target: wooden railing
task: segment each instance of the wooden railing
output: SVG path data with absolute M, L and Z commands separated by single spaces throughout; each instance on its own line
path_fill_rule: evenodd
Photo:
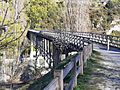
M 65 68 L 59 69 L 59 68 L 55 70 L 54 71 L 54 79 L 43 89 L 46 90 L 64 90 L 62 89 L 67 90 L 71 90 L 75 87 L 77 86 L 77 78 L 79 74 L 83 74 L 83 68 L 87 60 L 90 56 L 92 52 L 92 44 L 87 45 L 89 46 L 85 46 L 83 50 L 69 60 L 71 61 L 67 63 L 64 67 Z M 69 83 L 64 82 L 66 81 L 65 79 L 68 75 L 68 73 L 69 75 L 71 71 L 72 72 L 71 75 L 71 77 L 69 81 L 67 82 Z
M 88 59 L 92 52 L 93 47 L 92 42 L 94 42 L 107 45 L 107 49 L 109 50 L 110 46 L 114 46 L 115 47 L 120 48 L 120 37 L 118 36 L 113 36 L 102 34 L 93 33 L 79 32 L 62 32 L 55 32 L 43 31 L 39 32 L 29 31 L 29 33 L 28 35 L 32 33 L 34 36 L 38 36 L 42 38 L 45 38 L 49 40 L 55 44 L 59 46 L 58 48 L 62 46 L 62 48 L 67 48 L 77 51 L 79 54 L 72 58 L 70 60 L 64 67 L 65 68 L 55 69 L 54 72 L 54 79 L 43 89 L 46 90 L 61 90 L 65 89 L 66 90 L 70 90 L 74 88 L 77 84 L 77 77 L 80 73 L 83 74 L 83 68 L 86 63 L 87 63 L 87 59 Z M 70 79 L 66 84 L 66 77 L 69 75 L 72 70 L 72 74 Z
M 82 50 L 84 46 L 85 46 L 91 43 L 91 41 L 89 39 L 79 36 L 72 34 L 68 32 L 69 33 L 63 32 L 64 33 L 57 32 L 43 31 L 29 30 L 27 36 L 31 43 L 31 53 L 30 55 L 31 59 L 35 60 L 33 58 L 33 48 L 37 49 L 36 50 L 36 56 L 39 57 L 37 56 L 42 55 L 47 63 L 49 64 L 49 67 L 53 66 L 53 62 L 55 64 L 53 61 L 56 59 L 52 57 L 56 55 L 53 55 L 53 50 L 51 50 L 51 47 L 55 47 L 54 46 L 62 52 L 64 51 L 64 53 L 66 53 L 65 50 L 69 53 L 70 52 L 76 51 L 78 52 Z
M 80 37 L 82 36 L 75 35 L 69 32 L 60 32 L 46 31 L 41 31 L 41 34 L 44 35 L 50 36 L 54 38 L 53 42 L 57 45 L 59 45 L 56 47 L 60 47 L 72 49 L 74 51 L 81 51 L 79 50 L 83 49 L 83 47 L 88 45 L 88 44 L 92 43 L 88 38 Z M 60 45 L 62 46 L 59 46 Z
M 73 34 L 76 35 L 87 38 L 94 42 L 107 45 L 109 51 L 110 46 L 111 46 L 115 47 L 120 48 L 120 36 L 114 36 L 102 34 L 93 33 L 83 32 L 77 32 Z
M 92 52 L 93 47 L 92 42 L 94 42 L 102 44 L 106 44 L 109 51 L 110 46 L 114 46 L 115 47 L 120 48 L 120 37 L 118 36 L 113 36 L 102 34 L 93 33 L 79 32 L 60 32 L 40 31 L 30 30 L 28 34 L 28 38 L 30 38 L 31 34 L 35 37 L 34 41 L 32 42 L 36 44 L 36 41 L 38 44 L 38 37 L 43 38 L 44 38 L 50 41 L 59 46 L 58 47 L 59 49 L 62 45 L 62 48 L 68 48 L 68 50 L 71 49 L 78 52 L 78 54 L 71 58 L 67 64 L 62 68 L 60 68 L 54 69 L 54 79 L 43 89 L 46 90 L 72 90 L 77 84 L 77 77 L 79 74 L 83 74 L 83 68 L 85 64 L 86 66 L 87 60 L 90 56 Z M 71 79 L 66 82 L 66 77 L 69 75 L 71 75 Z M 41 47 L 40 50 L 41 51 L 42 51 Z M 39 46 L 41 46 L 43 48 L 40 44 Z M 45 54 L 44 55 L 45 57 Z
M 53 79 L 48 86 L 43 89 L 45 90 L 57 90 L 55 89 L 59 88 L 59 78 L 57 77 Z
M 120 36 L 115 36 L 103 34 L 96 33 L 86 32 L 49 32 L 51 33 L 56 33 L 56 36 L 58 34 L 62 34 L 60 35 L 64 34 L 65 37 L 68 36 L 70 37 L 72 34 L 72 37 L 77 38 L 75 37 L 80 36 L 82 38 L 83 37 L 84 38 L 84 42 L 88 42 L 89 41 L 90 43 L 90 40 L 97 43 L 104 44 L 108 46 L 108 51 L 110 46 L 111 46 L 115 47 L 120 48 Z M 43 33 L 45 33 L 50 31 L 47 31 Z

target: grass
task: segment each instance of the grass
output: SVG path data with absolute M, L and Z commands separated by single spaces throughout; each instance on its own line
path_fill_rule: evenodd
M 77 90 L 97 90 L 95 86 L 93 86 L 89 85 L 89 81 L 91 80 L 92 74 L 93 73 L 95 69 L 97 64 L 97 60 L 98 60 L 101 58 L 99 57 L 100 53 L 96 51 L 93 51 L 93 53 L 89 60 L 87 62 L 87 67 L 84 68 L 84 74 L 83 75 L 79 75 L 78 78 L 78 86 L 74 89 Z
M 97 56 L 101 55 L 100 52 L 98 52 L 94 50 L 93 49 L 93 54 L 95 54 Z

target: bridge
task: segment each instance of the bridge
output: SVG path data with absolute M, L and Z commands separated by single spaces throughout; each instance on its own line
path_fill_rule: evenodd
M 27 36 L 31 44 L 31 51 L 30 55 L 31 61 L 33 61 L 37 63 L 39 56 L 42 56 L 47 64 L 48 66 L 44 68 L 49 68 L 53 73 L 53 77 L 54 77 L 51 82 L 49 82 L 47 86 L 44 87 L 44 90 L 63 90 L 63 89 L 67 90 L 71 90 L 75 87 L 77 86 L 77 78 L 79 74 L 83 74 L 84 73 L 83 68 L 84 68 L 88 58 L 91 56 L 94 45 L 92 44 L 96 43 L 99 44 L 104 45 L 105 49 L 107 50 L 111 50 L 111 47 L 118 48 L 119 50 L 120 46 L 120 37 L 118 36 L 114 36 L 102 34 L 86 32 L 66 32 L 68 31 L 63 32 L 55 31 L 41 31 L 29 30 Z M 67 76 L 72 70 L 72 78 L 66 83 L 65 79 Z M 64 60 L 61 60 L 61 56 L 64 55 Z M 71 55 L 72 52 L 77 52 L 73 55 Z M 34 53 L 32 52 L 36 52 L 35 56 Z

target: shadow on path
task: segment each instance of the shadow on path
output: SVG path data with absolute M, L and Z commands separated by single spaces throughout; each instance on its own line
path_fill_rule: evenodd
M 109 51 L 105 49 L 108 48 L 104 45 L 100 45 L 94 44 L 94 50 L 101 53 L 100 57 L 99 55 L 99 60 L 97 61 L 97 65 L 95 65 L 95 70 L 93 74 L 92 75 L 92 79 L 91 77 L 90 83 L 94 84 L 94 87 L 95 85 L 98 89 L 96 90 L 120 90 L 120 49 L 114 48 L 115 47 L 110 47 L 110 50 Z

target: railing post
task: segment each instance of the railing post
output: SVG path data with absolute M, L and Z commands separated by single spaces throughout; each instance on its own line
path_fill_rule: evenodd
M 35 46 L 36 44 L 35 48 L 36 46 L 35 51 L 36 55 L 35 62 L 35 69 L 38 70 L 36 69 L 40 67 L 40 64 L 38 58 L 38 37 L 36 36 L 35 44 L 36 42 Z
M 31 45 L 30 50 L 30 59 L 32 60 L 33 59 L 34 51 L 34 45 L 33 41 L 34 43 L 33 36 L 34 35 L 30 34 L 30 41 Z
M 73 66 L 74 72 L 74 83 L 72 88 L 76 87 L 77 85 L 77 68 L 76 59 L 75 57 L 74 64 L 74 68 Z
M 110 48 L 110 38 L 111 37 L 107 36 L 107 48 L 108 52 Z
M 59 49 L 60 48 L 57 48 L 53 43 L 53 66 L 55 67 L 60 63 L 61 59 L 61 53 Z
M 84 46 L 82 51 L 83 53 L 82 58 L 83 56 L 83 62 L 85 62 L 85 54 L 84 56 L 85 52 L 85 46 Z
M 81 75 L 83 75 L 84 71 L 83 73 L 83 66 L 84 68 L 83 64 L 84 66 L 83 59 L 83 52 L 84 51 L 80 52 L 80 59 L 79 63 L 80 69 L 81 73 L 80 71 Z
M 85 67 L 87 67 L 87 54 L 86 50 L 88 46 L 84 46 L 83 51 L 83 62 Z
M 94 48 L 93 43 L 93 32 L 92 34 L 92 38 L 91 36 L 92 40 L 92 49 L 93 51 L 93 46 Z
M 89 44 L 89 50 L 90 48 L 89 57 L 90 57 L 92 53 L 93 49 L 92 50 L 93 44 L 91 44 L 93 43 Z
M 49 42 L 49 52 L 50 58 L 51 58 L 52 58 L 52 54 L 51 49 L 52 45 L 50 41 Z M 50 60 L 50 64 L 51 62 L 50 67 L 53 66 L 52 60 L 50 59 Z
M 63 90 L 63 86 L 64 88 L 63 83 L 63 70 L 55 70 L 54 73 L 54 78 L 58 77 L 58 84 L 59 84 L 57 89 L 55 90 Z

